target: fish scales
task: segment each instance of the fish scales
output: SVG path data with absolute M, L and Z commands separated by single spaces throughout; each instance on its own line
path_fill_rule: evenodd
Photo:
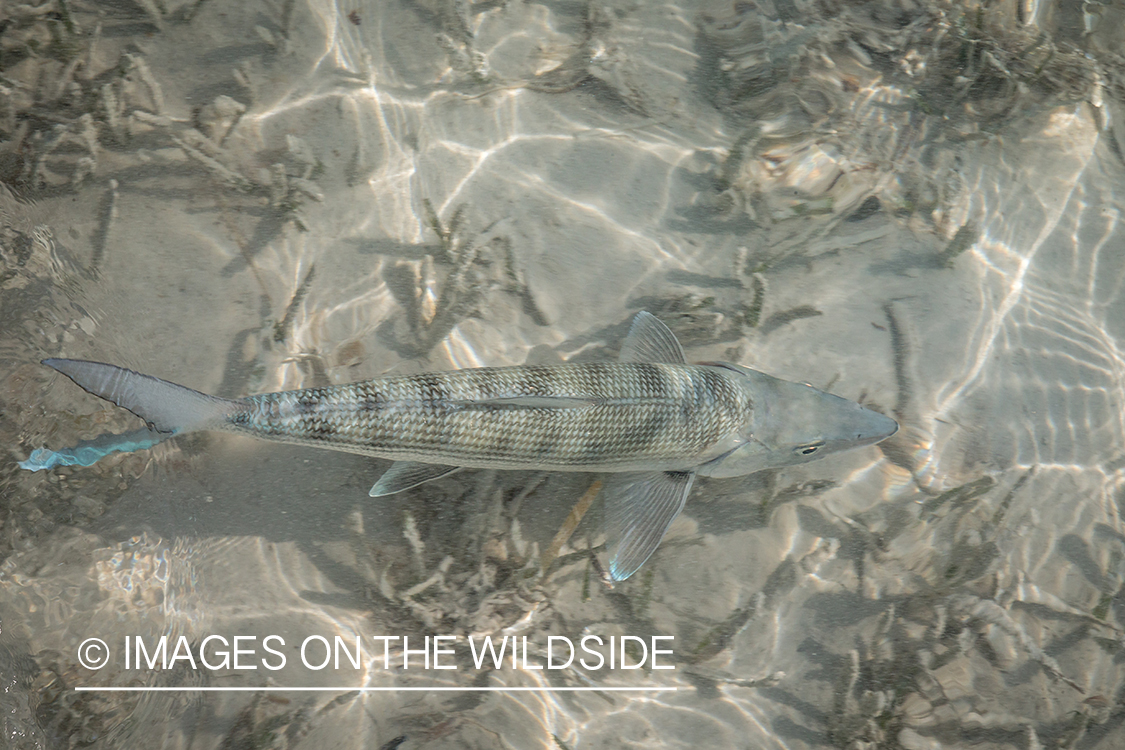
M 241 399 L 245 407 L 231 417 L 228 429 L 377 457 L 486 468 L 582 467 L 591 470 L 634 470 L 648 467 L 695 466 L 724 437 L 747 421 L 749 407 L 727 378 L 711 367 L 649 363 L 594 363 L 486 368 L 382 378 L 353 384 L 266 394 Z

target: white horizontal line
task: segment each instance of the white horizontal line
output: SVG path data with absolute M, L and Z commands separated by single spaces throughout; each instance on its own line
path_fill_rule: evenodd
M 477 692 L 601 692 L 677 691 L 677 687 L 460 687 L 444 686 L 422 687 L 415 686 L 399 687 L 352 687 L 348 686 L 328 687 L 181 687 L 177 686 L 123 687 L 118 686 L 100 687 L 75 686 L 75 691 L 92 692 L 398 692 L 421 691 Z

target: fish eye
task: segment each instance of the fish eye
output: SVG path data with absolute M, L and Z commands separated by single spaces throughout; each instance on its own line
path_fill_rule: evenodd
M 811 456 L 816 454 L 826 443 L 823 440 L 797 446 L 793 449 L 795 453 L 801 456 Z

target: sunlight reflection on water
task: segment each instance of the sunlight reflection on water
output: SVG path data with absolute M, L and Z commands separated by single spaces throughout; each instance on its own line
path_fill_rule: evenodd
M 0 675 L 0 726 L 10 747 L 314 747 L 533 747 L 1113 747 L 1125 716 L 1121 651 L 1125 618 L 1125 272 L 1121 220 L 1123 80 L 1109 5 L 1078 34 L 1063 3 L 1008 6 L 824 3 L 815 18 L 799 3 L 675 4 L 309 3 L 274 8 L 179 2 L 103 13 L 71 1 L 71 22 L 19 9 L 6 40 L 1 138 L 0 250 L 0 344 L 0 432 L 13 457 L 137 425 L 33 364 L 46 355 L 108 360 L 225 397 L 426 370 L 614 357 L 634 311 L 646 307 L 671 325 L 694 360 L 733 360 L 893 412 L 903 429 L 881 446 L 805 467 L 701 484 L 648 565 L 612 592 L 602 588 L 586 551 L 603 540 L 592 512 L 542 577 L 538 560 L 589 483 L 587 477 L 469 471 L 375 502 L 366 491 L 383 467 L 370 460 L 221 436 L 192 437 L 83 468 L 31 473 L 0 465 Z M 459 636 L 458 671 L 386 670 L 371 657 L 357 670 L 205 670 L 85 670 L 74 658 L 84 638 L 224 636 L 277 633 L 290 648 L 306 637 Z M 500 633 L 527 636 L 540 657 L 548 636 L 675 635 L 675 671 L 474 669 L 464 639 Z M 652 693 L 81 694 L 76 685 L 413 686 L 653 686 Z M 78 50 L 32 54 L 52 33 Z

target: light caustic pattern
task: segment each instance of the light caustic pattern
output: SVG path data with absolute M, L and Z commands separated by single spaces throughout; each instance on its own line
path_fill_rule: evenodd
M 1114 207 L 1122 200 L 1110 177 L 1093 161 L 1097 148 L 1106 148 L 1092 122 L 1073 111 L 1055 112 L 1044 136 L 1023 143 L 1019 154 L 999 154 L 1016 162 L 1007 169 L 981 169 L 970 214 L 978 216 L 982 235 L 971 256 L 981 286 L 980 313 L 972 325 L 973 337 L 962 376 L 941 390 L 935 413 L 966 421 L 982 411 L 989 429 L 988 461 L 1000 467 L 1015 466 L 1082 470 L 1103 468 L 1119 459 L 1125 436 L 1125 354 L 1121 348 L 1125 302 L 1125 257 L 1117 250 L 1125 233 Z
M 392 33 L 396 24 L 412 20 L 405 8 L 360 9 L 358 25 L 332 5 L 315 5 L 328 40 L 316 66 L 354 79 L 354 86 L 342 87 L 337 79 L 315 75 L 267 111 L 247 116 L 246 121 L 266 134 L 290 120 L 319 112 L 338 129 L 339 152 L 350 153 L 357 201 L 325 207 L 338 216 L 333 232 L 348 246 L 400 247 L 401 261 L 392 253 L 367 253 L 366 288 L 349 279 L 357 297 L 340 294 L 295 316 L 291 349 L 308 351 L 335 346 L 350 326 L 353 340 L 365 339 L 397 309 L 380 280 L 388 264 L 417 264 L 424 308 L 442 297 L 430 272 L 413 258 L 436 238 L 426 224 L 422 201 L 431 201 L 439 217 L 448 220 L 465 203 L 472 233 L 491 227 L 520 247 L 519 269 L 544 296 L 548 315 L 566 328 L 555 336 L 605 323 L 613 300 L 622 297 L 621 278 L 633 288 L 671 268 L 687 266 L 700 249 L 654 230 L 675 201 L 669 194 L 670 176 L 706 141 L 697 134 L 687 137 L 644 119 L 631 131 L 598 110 L 568 110 L 525 84 L 541 69 L 563 64 L 576 42 L 570 33 L 556 30 L 563 23 L 540 5 L 521 6 L 503 14 L 471 12 L 472 47 L 492 61 L 492 79 L 460 91 L 472 77 L 457 69 L 456 54 L 447 61 L 433 56 L 432 37 L 421 50 L 415 41 Z M 667 26 L 650 31 L 644 43 L 661 53 L 613 63 L 618 75 L 638 78 L 649 67 L 684 86 L 696 55 L 690 52 L 692 26 L 673 5 L 657 12 Z M 261 255 L 259 270 L 276 273 L 278 293 L 292 292 L 302 275 L 296 263 L 316 262 L 330 251 L 320 243 L 287 250 L 285 239 Z M 509 336 L 476 344 L 491 356 L 482 357 L 456 327 L 441 347 L 459 363 L 498 364 L 506 358 L 521 362 L 529 344 Z M 599 266 L 611 262 L 611 274 L 559 273 L 561 269 Z M 442 34 L 457 36 L 449 28 L 461 21 L 441 16 Z M 717 146 L 719 133 L 712 123 L 709 135 Z M 593 303 L 568 304 L 579 297 Z
M 66 653 L 84 613 L 110 633 L 118 615 L 146 636 L 232 632 L 363 635 L 511 633 L 543 641 L 548 634 L 675 634 L 676 671 L 630 675 L 628 684 L 678 688 L 644 695 L 507 694 L 458 703 L 403 693 L 258 703 L 208 702 L 206 711 L 146 701 L 129 740 L 182 745 L 187 715 L 238 717 L 237 726 L 284 727 L 294 746 L 384 744 L 401 734 L 433 747 L 586 746 L 821 748 L 883 746 L 929 747 L 961 728 L 974 743 L 991 727 L 1020 747 L 1045 746 L 1079 715 L 1102 727 L 1086 699 L 1121 700 L 1122 665 L 1105 644 L 1120 643 L 1125 547 L 1121 510 L 1125 479 L 1125 183 L 1105 134 L 1111 103 L 1073 102 L 1028 114 L 1026 122 L 949 145 L 905 80 L 874 72 L 868 52 L 867 17 L 831 28 L 824 51 L 801 58 L 819 77 L 796 76 L 787 66 L 823 32 L 809 19 L 763 19 L 756 5 L 721 1 L 688 12 L 683 3 L 311 3 L 293 10 L 288 39 L 270 52 L 254 99 L 229 140 L 269 157 L 298 135 L 323 164 L 323 202 L 303 206 L 308 232 L 279 231 L 228 274 L 240 238 L 208 210 L 176 210 L 199 225 L 168 239 L 209 238 L 166 263 L 190 257 L 221 301 L 201 315 L 168 282 L 179 270 L 152 275 L 161 299 L 141 306 L 104 270 L 97 338 L 72 327 L 40 356 L 130 355 L 127 364 L 210 391 L 229 357 L 233 373 L 254 362 L 255 380 L 225 384 L 229 396 L 462 366 L 522 364 L 538 344 L 563 357 L 610 357 L 636 307 L 661 304 L 672 327 L 700 332 L 690 359 L 729 359 L 891 409 L 901 391 L 904 455 L 871 451 L 774 477 L 702 484 L 656 556 L 628 583 L 605 593 L 583 552 L 600 537 L 574 538 L 544 581 L 533 564 L 585 487 L 572 478 L 469 472 L 428 489 L 424 505 L 404 497 L 373 506 L 365 493 L 381 467 L 336 454 L 287 453 L 230 442 L 185 443 L 192 465 L 148 473 L 125 494 L 95 498 L 116 510 L 112 528 L 159 527 L 162 541 L 113 544 L 90 534 L 39 541 L 5 561 L 0 578 L 32 653 Z M 710 68 L 707 27 L 753 85 L 765 81 L 800 117 L 745 108 L 736 118 L 700 99 Z M 150 267 L 165 245 L 131 233 L 141 188 L 121 185 L 108 268 Z M 587 672 L 479 674 L 465 669 L 441 680 L 544 687 L 600 685 Z M 420 686 L 435 675 L 363 665 L 356 684 Z M 244 676 L 242 684 L 332 685 L 339 675 L 298 671 Z M 137 308 L 185 338 L 134 342 L 125 332 Z M 938 201 L 906 220 L 912 186 L 949 179 Z M 764 280 L 760 326 L 731 328 Z M 972 243 L 953 259 L 939 257 L 957 228 L 972 225 Z M 230 50 L 241 50 L 271 9 L 231 32 Z M 874 195 L 886 211 L 851 223 L 846 214 Z M 456 237 L 440 238 L 425 211 L 428 202 L 447 230 L 464 207 Z M 895 382 L 894 335 L 908 344 L 903 382 Z M 935 168 L 920 156 L 937 141 L 944 150 Z M 192 112 L 167 86 L 168 110 Z M 947 18 L 943 41 L 968 32 Z M 921 24 L 887 33 L 910 36 L 938 26 Z M 238 742 L 207 726 L 214 746 Z

